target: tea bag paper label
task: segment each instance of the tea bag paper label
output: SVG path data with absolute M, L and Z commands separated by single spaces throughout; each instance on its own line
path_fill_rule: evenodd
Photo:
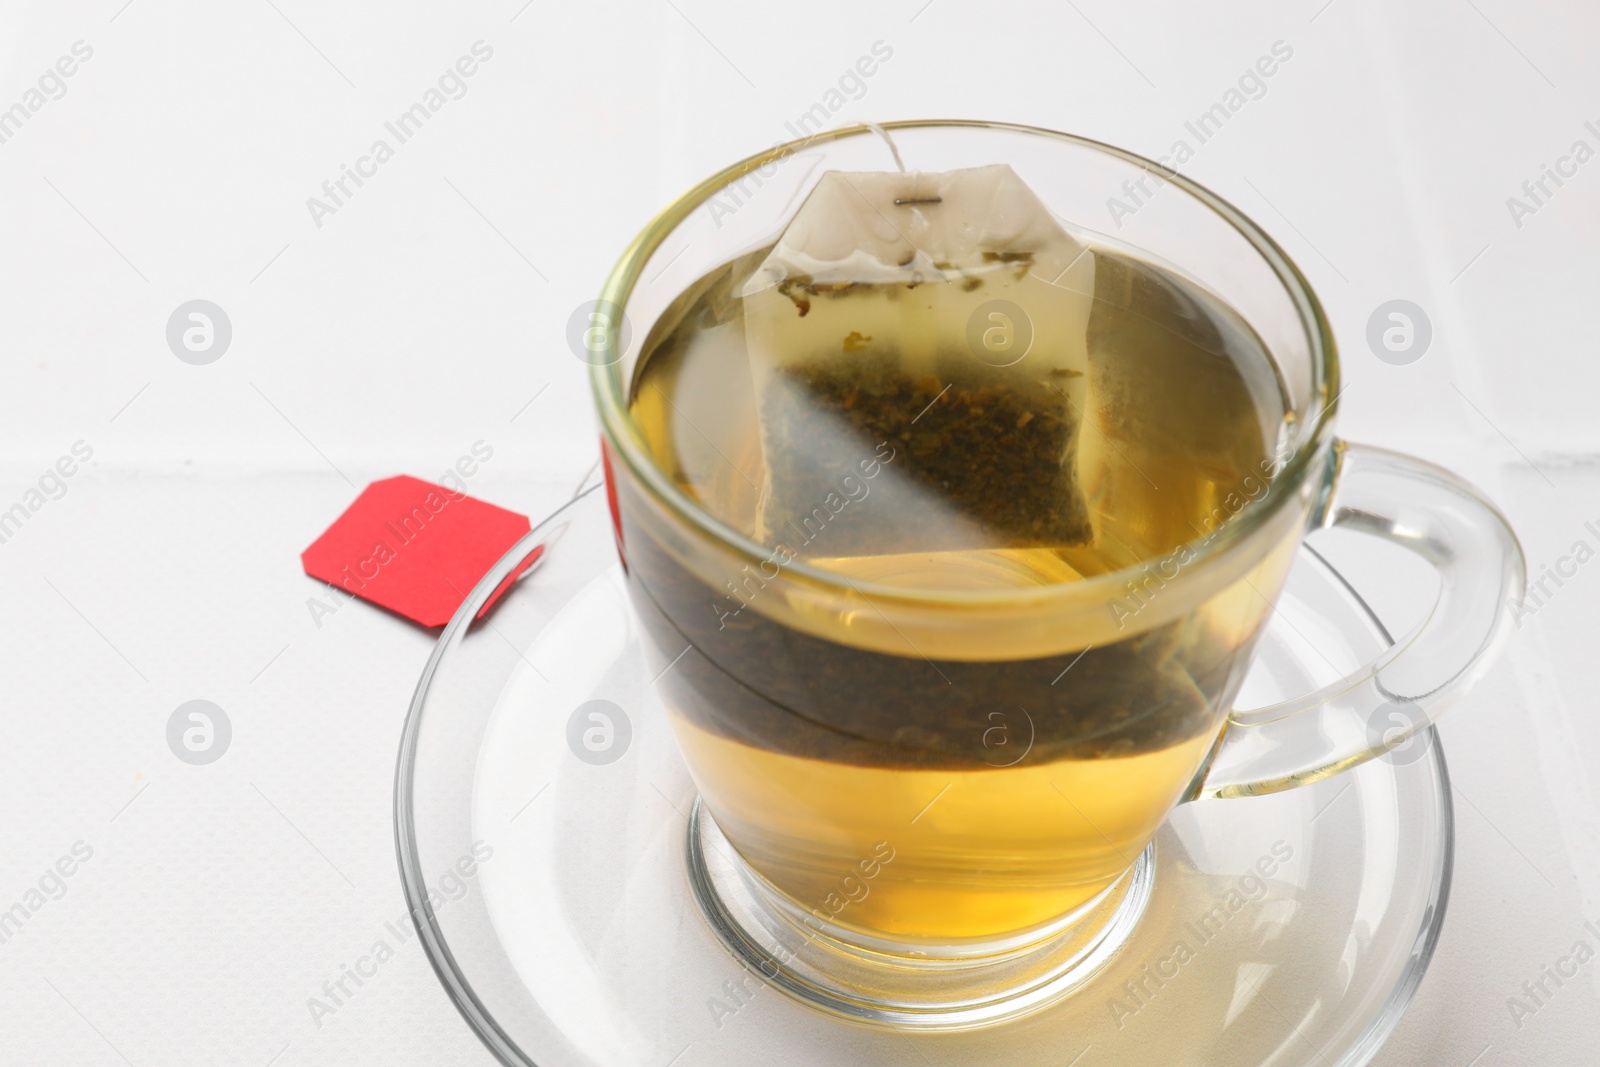
M 428 627 L 446 625 L 478 582 L 531 528 L 527 517 L 408 475 L 372 482 L 345 511 L 301 556 L 305 573 Z M 491 595 L 478 617 L 485 615 L 513 581 L 536 562 L 541 552 L 536 548 Z

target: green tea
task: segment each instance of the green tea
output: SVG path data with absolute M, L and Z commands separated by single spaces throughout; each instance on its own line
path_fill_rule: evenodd
M 744 256 L 694 284 L 655 324 L 634 373 L 630 412 L 661 470 L 718 521 L 774 550 L 768 564 L 712 577 L 690 565 L 677 536 L 624 508 L 623 538 L 631 595 L 665 672 L 657 683 L 700 789 L 728 839 L 757 871 L 803 907 L 814 910 L 855 862 L 885 841 L 895 850 L 865 898 L 832 921 L 910 940 L 994 936 L 1042 924 L 1093 897 L 1122 873 L 1212 752 L 1268 602 L 1245 578 L 1183 613 L 1164 610 L 1160 592 L 1115 586 L 1106 593 L 1116 639 L 1091 641 L 1071 626 L 1028 630 L 976 623 L 933 654 L 865 639 L 871 598 L 850 598 L 851 584 L 942 596 L 1073 583 L 1167 556 L 1232 520 L 1277 469 L 1287 403 L 1264 344 L 1221 299 L 1179 273 L 1107 244 L 1093 244 L 1093 295 L 1063 293 L 1019 259 L 899 285 L 789 286 L 792 315 L 830 323 L 827 345 L 763 366 L 740 293 L 769 250 Z M 944 285 L 969 294 L 991 286 L 1031 321 L 1034 349 L 1004 366 L 973 351 L 973 324 L 927 296 Z M 1057 293 L 1088 307 L 1086 380 L 1048 352 Z M 794 559 L 840 576 L 842 607 L 832 614 L 805 610 L 784 586 Z M 1294 548 L 1289 537 L 1258 576 L 1268 596 Z M 897 334 L 916 330 L 915 359 L 896 346 Z M 785 320 L 768 315 L 759 329 L 781 332 Z

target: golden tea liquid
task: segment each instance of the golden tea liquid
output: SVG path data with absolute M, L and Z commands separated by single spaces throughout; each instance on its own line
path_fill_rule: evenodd
M 647 339 L 631 388 L 631 413 L 659 467 L 718 520 L 775 550 L 761 566 L 720 574 L 686 564 L 694 532 L 654 523 L 640 506 L 621 509 L 630 592 L 665 672 L 657 683 L 698 788 L 724 833 L 751 866 L 806 911 L 850 927 L 916 942 L 995 937 L 1042 925 L 1096 896 L 1127 869 L 1208 760 L 1294 539 L 1260 571 L 1177 612 L 1172 593 L 1105 582 L 1110 639 L 1068 625 L 1019 628 L 978 616 L 931 655 L 909 639 L 895 652 L 867 634 L 876 617 L 869 597 L 842 594 L 836 611 L 794 597 L 783 569 L 796 558 L 857 583 L 948 595 L 958 616 L 963 593 L 1069 584 L 1163 557 L 1210 535 L 1260 496 L 1278 463 L 1286 406 L 1273 365 L 1253 332 L 1212 294 L 1184 277 L 1118 249 L 1096 245 L 1086 378 L 1036 349 L 1009 363 L 973 350 L 991 322 L 941 314 L 936 286 L 989 287 L 1022 313 L 1038 339 L 1062 335 L 1054 288 L 1014 255 L 984 271 L 908 285 L 815 286 L 800 277 L 786 288 L 796 318 L 828 316 L 830 343 L 811 357 L 755 367 L 741 292 L 763 249 L 706 276 L 670 307 Z M 895 341 L 914 328 L 918 349 L 914 361 Z M 1003 311 L 993 328 L 1017 329 L 1014 311 Z M 758 328 L 784 330 L 770 315 Z

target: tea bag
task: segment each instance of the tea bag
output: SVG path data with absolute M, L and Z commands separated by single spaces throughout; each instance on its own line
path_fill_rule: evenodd
M 1094 289 L 1095 256 L 1065 231 L 1008 165 L 994 165 L 936 173 L 825 173 L 743 289 L 744 327 L 758 409 L 765 468 L 756 535 L 769 544 L 790 544 L 803 556 L 840 557 L 973 549 L 1091 544 L 1095 528 L 1077 476 L 1080 429 L 1089 405 L 1086 333 Z

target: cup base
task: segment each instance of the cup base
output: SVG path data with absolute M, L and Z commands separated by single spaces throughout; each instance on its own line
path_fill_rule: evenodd
M 517 1067 L 750 1067 L 930 1067 L 1148 1067 L 1152 1063 L 1351 1067 L 1369 1064 L 1419 987 L 1447 913 L 1454 825 L 1446 757 L 1432 730 L 1419 747 L 1283 793 L 1235 799 L 1204 798 L 1178 806 L 1156 834 L 1148 903 L 1120 950 L 1077 989 L 1022 1017 L 958 1030 L 869 1025 L 769 987 L 705 918 L 687 873 L 685 841 L 696 793 L 659 699 L 617 560 L 606 496 L 593 492 L 542 524 L 489 574 L 462 607 L 423 674 L 403 735 L 396 786 L 396 837 L 405 891 L 421 944 L 447 995 L 498 1062 Z M 1260 708 L 1333 683 L 1389 646 L 1381 628 L 1338 573 L 1304 549 L 1246 680 L 1240 705 Z M 597 760 L 570 731 L 601 700 L 619 729 L 607 759 Z M 475 622 L 490 596 L 536 546 L 551 545 L 527 578 L 499 596 L 490 625 Z
M 874 939 L 807 913 L 773 887 L 742 859 L 698 799 L 688 821 L 687 866 L 696 901 L 718 938 L 756 978 L 813 1007 L 860 1022 L 901 1029 L 964 1030 L 1015 1019 L 1049 1005 L 1090 980 L 1126 943 L 1150 899 L 1155 845 L 1148 846 L 1124 875 L 1094 898 L 1068 914 L 1025 933 L 982 944 L 963 943 L 946 948 Z

